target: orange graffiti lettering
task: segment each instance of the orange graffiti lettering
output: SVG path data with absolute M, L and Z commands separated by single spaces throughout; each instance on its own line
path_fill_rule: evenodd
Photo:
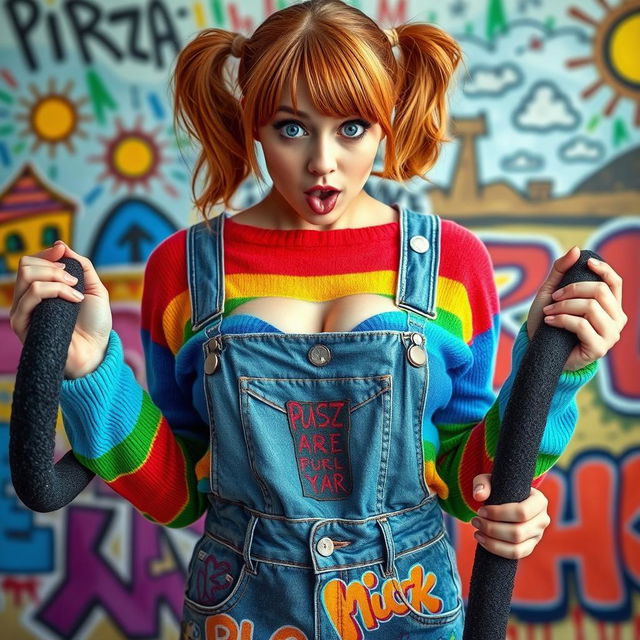
M 400 583 L 393 577 L 386 579 L 378 592 L 372 592 L 378 585 L 378 577 L 371 571 L 365 572 L 360 579 L 346 585 L 340 578 L 329 581 L 322 592 L 323 604 L 332 623 L 341 640 L 363 640 L 364 631 L 357 617 L 358 612 L 366 630 L 371 631 L 379 628 L 379 622 L 385 622 L 395 615 L 404 616 L 409 612 L 409 608 L 400 595 L 399 590 L 409 602 L 412 609 L 419 611 L 425 610 L 430 613 L 439 613 L 443 607 L 443 600 L 431 593 L 438 580 L 433 572 L 426 573 L 421 565 L 415 564 L 409 571 L 409 577 Z
M 245 619 L 241 621 L 239 625 L 233 618 L 226 614 L 218 614 L 213 616 L 208 617 L 206 621 L 206 627 L 205 640 L 254 640 L 254 625 L 252 621 Z M 279 628 L 270 636 L 269 640 L 308 640 L 307 636 L 297 627 L 287 625 Z

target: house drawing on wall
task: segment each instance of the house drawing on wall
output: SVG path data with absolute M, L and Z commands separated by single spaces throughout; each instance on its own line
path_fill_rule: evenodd
M 25 254 L 29 255 L 37 253 L 50 246 L 59 239 L 71 244 L 73 218 L 77 208 L 76 203 L 65 197 L 46 183 L 31 164 L 27 163 L 0 194 L 0 274 L 13 273 L 17 271 L 20 257 Z

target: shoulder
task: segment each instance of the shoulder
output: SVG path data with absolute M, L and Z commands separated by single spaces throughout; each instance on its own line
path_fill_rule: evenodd
M 439 273 L 439 302 L 454 310 L 457 315 L 468 318 L 469 323 L 466 340 L 487 330 L 495 323 L 500 308 L 490 253 L 480 238 L 472 231 L 450 220 L 441 219 L 441 249 Z
M 187 280 L 186 257 L 186 237 L 187 229 L 180 229 L 166 238 L 154 248 L 147 260 L 144 273 L 143 303 L 153 300 L 156 307 L 168 304 L 173 298 L 188 289 Z
M 441 244 L 440 275 L 460 281 L 471 286 L 485 280 L 493 281 L 493 266 L 488 249 L 479 237 L 473 232 L 454 221 L 441 219 Z
M 186 265 L 186 242 L 187 228 L 182 228 L 172 234 L 159 243 L 152 251 L 147 259 L 146 270 L 153 270 L 162 269 L 168 267 L 173 268 L 179 264 Z
M 451 220 L 441 219 L 441 240 L 442 246 L 441 251 L 451 256 L 455 255 L 459 258 L 463 255 L 467 258 L 464 260 L 457 260 L 462 268 L 473 261 L 492 262 L 487 248 L 477 234 L 465 227 Z
M 181 229 L 163 240 L 149 255 L 145 268 L 141 308 L 141 329 L 149 333 L 151 340 L 158 345 L 169 347 L 175 356 L 182 343 L 185 325 L 189 322 L 190 310 L 186 263 L 186 229 Z

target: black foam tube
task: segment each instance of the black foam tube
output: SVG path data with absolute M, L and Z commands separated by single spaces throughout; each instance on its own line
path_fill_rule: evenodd
M 69 346 L 79 311 L 79 304 L 59 298 L 48 298 L 41 301 L 32 312 L 28 331 L 23 347 L 15 380 L 10 423 L 9 453 L 12 482 L 18 497 L 30 509 L 40 512 L 54 511 L 69 504 L 87 485 L 95 474 L 79 463 L 70 450 L 54 466 L 55 431 L 61 385 Z M 75 288 L 84 293 L 84 275 L 80 263 L 72 258 L 62 258 L 67 272 L 79 278 Z
M 567 358 L 578 342 L 576 335 L 564 329 L 541 323 L 530 342 L 515 377 L 511 394 L 505 410 L 494 462 L 491 484 L 491 495 L 485 504 L 500 504 L 523 501 L 529 496 L 537 457 L 552 398 Z M 477 545 L 472 573 L 463 640 L 505 640 L 518 561 L 497 556 Z M 590 257 L 601 259 L 596 253 L 583 249 L 579 258 L 564 276 L 558 288 L 580 281 L 600 281 L 600 277 L 585 264 Z

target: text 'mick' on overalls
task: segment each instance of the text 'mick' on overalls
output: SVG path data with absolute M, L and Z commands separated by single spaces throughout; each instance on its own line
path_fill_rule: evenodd
M 399 207 L 401 246 L 395 305 L 409 311 L 409 328 L 405 331 L 387 330 L 296 334 L 276 333 L 220 334 L 224 299 L 223 239 L 224 215 L 212 220 L 213 234 L 203 222 L 188 229 L 188 272 L 194 330 L 204 329 L 203 374 L 211 434 L 210 502 L 204 534 L 196 545 L 189 569 L 181 637 L 191 640 L 263 640 L 456 639 L 462 636 L 463 610 L 454 555 L 444 531 L 441 508 L 424 482 L 422 447 L 422 416 L 428 390 L 425 323 L 435 316 L 435 297 L 440 251 L 440 218 Z

